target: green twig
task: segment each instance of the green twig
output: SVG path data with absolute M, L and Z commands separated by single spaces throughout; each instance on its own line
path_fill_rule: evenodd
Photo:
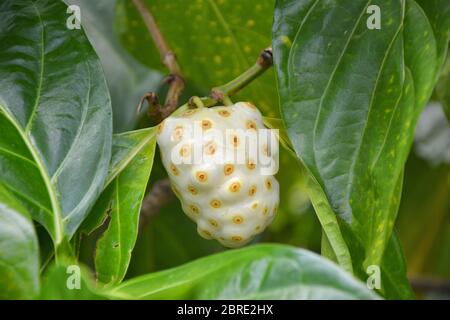
M 233 96 L 259 76 L 272 66 L 273 62 L 272 49 L 268 48 L 262 51 L 255 64 L 243 73 L 236 78 L 229 82 L 221 86 L 213 88 L 210 96 L 213 100 L 218 101 L 222 101 L 226 102 L 227 97 Z

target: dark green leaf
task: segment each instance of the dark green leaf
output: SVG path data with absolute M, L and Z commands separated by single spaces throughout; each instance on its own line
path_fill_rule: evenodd
M 22 202 L 33 218 L 45 226 L 57 245 L 63 242 L 65 238 L 73 235 L 102 189 L 106 176 L 110 159 L 112 130 L 110 101 L 100 64 L 82 30 L 69 30 L 66 26 L 67 8 L 62 2 L 46 0 L 33 1 L 29 0 L 13 1 L 7 0 L 0 3 L 0 127 L 2 133 L 0 137 L 0 182 Z
M 176 268 L 143 276 L 126 281 L 105 293 L 112 298 L 129 299 L 373 299 L 378 297 L 364 285 L 329 261 L 313 253 L 304 250 L 286 246 L 276 245 L 258 245 L 236 250 L 230 250 L 226 252 L 206 257 Z
M 39 292 L 39 251 L 38 242 L 34 227 L 25 210 L 13 196 L 0 183 L 0 291 L 0 299 L 31 299 Z
M 294 149 L 323 190 L 331 209 L 349 226 L 354 238 L 364 250 L 363 269 L 371 265 L 381 265 L 386 247 L 390 239 L 399 203 L 403 168 L 412 143 L 415 124 L 419 115 L 430 96 L 440 67 L 443 44 L 448 38 L 439 35 L 448 33 L 448 22 L 432 26 L 433 21 L 415 1 L 364 1 L 342 0 L 332 2 L 317 0 L 278 0 L 276 7 L 273 32 L 273 47 L 283 115 Z M 365 22 L 369 16 L 366 11 L 369 4 L 379 6 L 381 10 L 381 30 L 369 30 Z M 433 11 L 444 9 L 433 6 L 448 6 L 444 1 L 432 1 Z
M 274 0 L 262 1 L 257 0 L 235 1 L 201 0 L 192 1 L 180 0 L 146 0 L 145 3 L 151 10 L 170 47 L 174 50 L 183 73 L 188 82 L 199 88 L 197 95 L 205 94 L 213 87 L 226 83 L 254 64 L 260 52 L 270 45 L 272 16 Z M 139 60 L 152 68 L 165 68 L 161 65 L 160 57 L 140 16 L 133 5 L 132 1 L 118 1 L 116 25 L 116 30 L 125 47 Z M 266 74 L 246 88 L 236 98 L 250 100 L 269 115 L 278 115 L 278 97 L 276 91 L 274 72 L 270 69 Z
M 115 136 L 113 147 L 113 155 L 116 156 L 124 150 L 131 150 L 133 156 L 131 160 L 115 179 L 110 184 L 105 192 L 111 195 L 110 214 L 109 224 L 107 229 L 97 243 L 95 263 L 98 281 L 108 284 L 112 284 L 119 283 L 125 275 L 131 258 L 131 253 L 134 247 L 136 241 L 138 230 L 139 217 L 141 205 L 152 168 L 156 144 L 155 128 L 146 129 L 122 134 Z M 138 153 L 134 153 L 133 148 L 137 144 L 142 146 Z M 107 189 L 113 190 L 110 194 Z

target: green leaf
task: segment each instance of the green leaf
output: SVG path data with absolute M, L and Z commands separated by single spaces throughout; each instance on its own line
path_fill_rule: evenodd
M 224 248 L 214 241 L 209 241 L 199 237 L 194 223 L 183 212 L 179 201 L 175 200 L 164 207 L 160 209 L 158 213 L 151 216 L 145 226 L 140 232 L 132 257 L 127 277 L 133 277 L 151 272 L 165 269 L 175 267 L 201 257 L 224 250 Z
M 437 98 L 441 103 L 448 121 L 450 122 L 450 54 L 444 66 L 439 80 L 435 90 Z
M 0 186 L 0 272 L 1 276 L 0 287 L 0 299 L 31 299 L 39 292 L 39 250 L 37 236 L 33 224 L 30 220 L 24 209 L 20 204 L 7 190 L 1 183 Z
M 413 154 L 408 161 L 405 177 L 405 188 L 402 199 L 397 226 L 400 238 L 403 244 L 408 262 L 409 272 L 412 276 L 437 273 L 443 276 L 450 276 L 450 272 L 448 268 L 448 247 L 450 243 L 447 236 L 450 217 L 450 188 L 449 184 L 450 172 L 450 164 L 441 164 L 437 166 L 433 166 Z M 438 261 L 447 255 L 447 267 L 441 268 Z
M 300 170 L 306 177 L 306 191 L 312 203 L 324 231 L 322 238 L 322 254 L 331 260 L 336 262 L 342 266 L 347 271 L 351 273 L 353 272 L 352 261 L 347 245 L 340 231 L 336 217 L 328 202 L 326 197 L 317 181 L 310 175 L 305 174 L 306 169 L 303 163 L 297 158 L 291 142 L 290 141 L 282 119 L 264 117 L 264 123 L 269 128 L 279 130 L 279 140 L 286 150 L 298 160 L 294 165 L 298 165 Z
M 278 138 L 279 140 L 285 148 L 289 151 L 293 151 L 293 147 L 291 141 L 290 141 L 282 119 L 278 118 L 267 117 L 263 117 L 264 124 L 267 128 L 279 130 L 278 134 Z
M 148 68 L 132 57 L 129 54 L 120 43 L 118 37 L 113 33 L 116 0 L 66 0 L 67 3 L 79 5 L 82 15 L 82 24 L 90 41 L 94 47 L 101 61 L 110 93 L 114 118 L 114 132 L 121 132 L 132 130 L 136 127 L 138 116 L 132 109 L 137 107 L 139 100 L 144 93 L 148 91 L 152 91 L 157 92 L 160 86 L 163 77 L 157 72 Z
M 234 78 L 255 63 L 258 56 L 263 49 L 270 46 L 271 40 L 271 28 L 274 0 L 262 1 L 257 0 L 237 1 L 202 0 L 191 1 L 179 0 L 168 1 L 164 0 L 146 0 L 145 3 L 153 14 L 169 46 L 175 53 L 184 75 L 188 82 L 199 89 L 196 95 L 207 94 L 211 88 L 225 83 Z M 158 68 L 166 72 L 160 61 L 160 57 L 140 16 L 132 2 L 123 0 L 117 3 L 116 31 L 125 47 L 140 61 L 152 68 Z M 278 98 L 276 90 L 274 71 L 270 70 L 241 92 L 236 99 L 250 100 L 269 115 L 278 116 Z
M 41 300 L 101 300 L 105 299 L 101 294 L 98 289 L 96 289 L 89 273 L 83 266 L 75 265 L 56 265 L 54 264 L 49 267 L 43 278 L 40 294 L 38 298 Z
M 377 295 L 334 264 L 313 253 L 304 250 L 282 245 L 257 245 L 237 250 L 231 250 L 194 261 L 179 267 L 139 277 L 126 281 L 105 293 L 108 297 L 123 299 L 375 299 Z
M 141 205 L 152 168 L 156 144 L 155 128 L 150 128 L 137 131 L 116 135 L 113 144 L 113 159 L 117 159 L 117 156 L 127 150 L 127 157 L 132 157 L 130 162 L 126 166 L 105 190 L 106 196 L 110 198 L 109 214 L 110 218 L 107 229 L 97 243 L 95 263 L 98 281 L 108 284 L 119 283 L 125 275 L 131 258 L 131 254 L 137 238 L 139 219 Z M 135 145 L 142 146 L 137 154 L 134 150 Z
M 70 238 L 81 223 L 101 191 L 106 177 L 111 153 L 112 122 L 109 96 L 99 61 L 81 29 L 69 30 L 66 26 L 67 8 L 62 2 L 45 0 L 33 1 L 8 1 L 0 3 L 0 127 L 2 133 L 0 137 L 0 181 L 23 204 L 33 217 L 47 229 L 56 245 L 63 243 L 65 238 Z
M 80 227 L 80 232 L 86 234 L 90 234 L 95 230 L 102 225 L 106 218 L 106 213 L 110 208 L 110 206 L 113 188 L 107 188 L 114 180 L 133 160 L 135 156 L 141 152 L 150 143 L 154 142 L 154 129 L 152 128 L 143 129 L 113 135 L 113 144 L 111 162 L 108 171 L 108 175 L 101 195 L 95 204 L 88 216 Z
M 419 115 L 430 96 L 440 67 L 443 42 L 449 39 L 439 35 L 448 33 L 447 24 L 431 25 L 433 21 L 415 1 L 363 1 L 342 0 L 330 2 L 317 0 L 279 0 L 276 6 L 273 31 L 273 48 L 281 101 L 282 112 L 289 135 L 297 154 L 320 185 L 332 209 L 349 227 L 354 239 L 364 249 L 363 269 L 370 265 L 382 265 L 385 248 L 390 240 L 400 198 L 402 173 L 413 138 L 414 128 Z M 379 6 L 382 13 L 381 30 L 368 30 L 366 21 L 369 16 L 366 12 L 368 4 Z M 431 6 L 447 6 L 446 2 L 432 1 Z

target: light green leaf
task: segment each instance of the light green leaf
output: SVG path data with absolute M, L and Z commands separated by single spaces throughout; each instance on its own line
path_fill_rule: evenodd
M 450 55 L 447 59 L 442 71 L 440 78 L 435 90 L 437 98 L 442 104 L 443 109 L 447 118 L 447 121 L 450 122 Z
M 38 298 L 41 300 L 101 300 L 105 299 L 95 287 L 88 271 L 84 266 L 76 265 L 57 265 L 53 264 L 48 269 L 43 278 L 40 294 Z
M 155 128 L 146 128 L 113 135 L 113 142 L 111 162 L 109 167 L 108 174 L 104 187 L 104 190 L 80 228 L 81 233 L 89 234 L 102 225 L 106 218 L 106 214 L 110 207 L 112 195 L 114 188 L 107 188 L 122 171 L 126 169 L 127 167 L 140 152 L 150 144 L 154 142 L 155 138 Z
M 412 143 L 415 124 L 420 113 L 431 94 L 441 62 L 443 42 L 449 39 L 439 35 L 448 33 L 448 23 L 431 26 L 434 20 L 413 0 L 380 1 L 365 1 L 341 0 L 332 2 L 317 0 L 278 0 L 276 7 L 273 31 L 273 47 L 280 94 L 283 118 L 295 150 L 306 166 L 310 175 L 314 176 L 326 196 L 331 208 L 350 229 L 357 247 L 362 247 L 364 257 L 357 269 L 364 270 L 371 265 L 382 265 L 386 246 L 390 241 L 401 192 L 401 183 L 403 168 Z M 378 5 L 382 11 L 381 30 L 368 30 L 366 22 L 368 5 Z M 431 6 L 448 6 L 447 2 L 433 0 Z M 352 248 L 354 244 L 347 241 L 355 265 Z
M 110 218 L 107 229 L 97 243 L 95 262 L 98 280 L 109 285 L 119 283 L 125 276 L 131 257 L 131 253 L 134 247 L 138 233 L 139 217 L 141 205 L 152 168 L 156 144 L 155 128 L 140 130 L 126 133 L 115 136 L 113 147 L 113 155 L 117 156 L 128 149 L 127 157 L 131 156 L 129 152 L 134 153 L 133 147 L 137 144 L 142 146 L 123 170 L 114 179 L 105 191 L 110 198 Z
M 29 0 L 14 1 L 8 0 L 0 3 L 0 127 L 2 133 L 0 137 L 0 181 L 24 205 L 31 216 L 47 229 L 57 246 L 72 236 L 83 220 L 101 191 L 105 180 L 111 155 L 112 121 L 109 95 L 99 62 L 82 30 L 66 28 L 67 8 L 62 2 L 46 0 L 33 1 Z
M 120 285 L 104 293 L 111 298 L 128 299 L 372 299 L 377 298 L 376 294 L 331 262 L 313 253 L 300 249 L 279 245 L 258 245 L 236 250 L 231 250 L 194 261 L 179 267 L 127 280 Z
M 39 292 L 39 250 L 37 237 L 33 225 L 24 209 L 20 204 L 7 190 L 1 183 L 0 186 L 0 273 L 1 277 L 0 286 L 0 299 L 31 299 Z
M 197 95 L 206 95 L 212 87 L 226 83 L 240 74 L 256 62 L 258 56 L 262 50 L 270 46 L 271 40 L 271 28 L 274 0 L 261 1 L 257 0 L 236 1 L 200 0 L 193 1 L 179 0 L 145 0 L 145 4 L 150 8 L 169 46 L 175 53 L 184 75 L 189 83 L 198 89 Z M 123 0 L 118 2 L 116 21 L 116 31 L 125 47 L 140 61 L 152 68 L 158 68 L 165 71 L 160 61 L 160 57 L 140 16 L 134 6 L 132 1 Z M 241 92 L 235 99 L 250 100 L 268 115 L 274 116 L 278 115 L 278 99 L 273 69 L 269 71 Z

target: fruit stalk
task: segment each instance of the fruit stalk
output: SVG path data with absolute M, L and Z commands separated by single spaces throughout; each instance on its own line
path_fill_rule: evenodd
M 226 98 L 234 95 L 262 74 L 269 68 L 273 65 L 272 47 L 271 49 L 270 47 L 263 50 L 260 54 L 255 64 L 243 73 L 236 78 L 225 84 L 221 86 L 213 88 L 211 91 L 210 97 L 217 102 L 224 101 Z

